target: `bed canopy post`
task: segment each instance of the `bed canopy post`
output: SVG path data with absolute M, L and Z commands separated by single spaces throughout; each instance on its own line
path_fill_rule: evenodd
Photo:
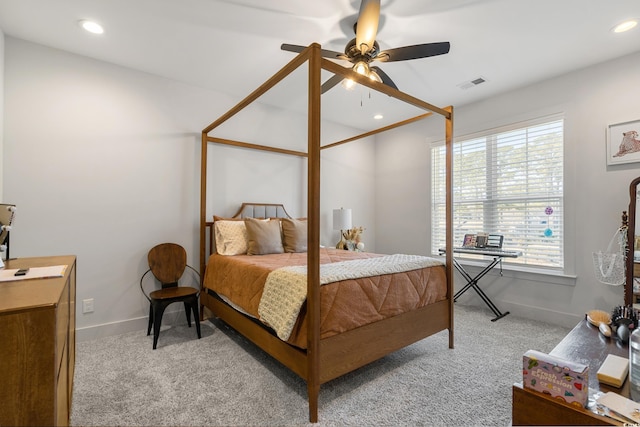
M 320 227 L 320 160 L 321 114 L 320 102 L 321 88 L 320 45 L 313 43 L 310 47 L 308 97 L 308 202 L 308 224 L 307 280 L 308 328 L 307 335 L 308 339 L 307 356 L 307 383 L 309 406 L 309 420 L 313 423 L 318 422 L 318 403 L 320 384 L 320 359 L 319 355 L 320 341 Z
M 446 172 L 445 186 L 446 188 L 446 216 L 445 220 L 446 226 L 446 247 L 446 259 L 445 263 L 447 282 L 448 295 L 450 307 L 449 314 L 449 348 L 454 348 L 454 334 L 453 330 L 454 316 L 453 280 L 454 276 L 453 265 L 453 196 L 452 192 L 453 176 L 453 151 L 452 147 L 453 141 L 453 107 L 450 106 L 443 109 L 449 113 L 445 118 Z
M 203 286 L 205 266 L 206 264 L 206 201 L 206 175 L 207 167 L 208 146 L 207 133 L 203 129 L 201 139 L 201 161 L 200 204 L 200 260 L 199 264 L 200 270 L 200 289 L 202 290 Z M 204 320 L 203 307 L 201 304 L 200 309 L 200 320 Z

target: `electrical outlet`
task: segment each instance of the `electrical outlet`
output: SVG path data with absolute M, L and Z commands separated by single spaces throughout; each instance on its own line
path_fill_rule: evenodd
M 94 299 L 92 298 L 88 299 L 84 299 L 83 302 L 83 314 L 86 313 L 90 313 L 94 312 Z

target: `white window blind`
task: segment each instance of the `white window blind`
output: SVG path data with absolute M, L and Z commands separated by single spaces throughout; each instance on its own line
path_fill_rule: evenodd
M 504 240 L 503 249 L 523 251 L 523 255 L 515 259 L 505 259 L 505 262 L 559 269 L 564 268 L 563 243 L 563 119 L 556 117 L 542 122 L 528 122 L 514 127 L 495 130 L 488 134 L 457 141 L 453 145 L 453 216 L 454 246 L 461 246 L 465 234 L 476 234 L 481 232 L 503 234 Z M 437 255 L 438 249 L 445 247 L 445 149 L 444 144 L 432 147 L 432 253 Z

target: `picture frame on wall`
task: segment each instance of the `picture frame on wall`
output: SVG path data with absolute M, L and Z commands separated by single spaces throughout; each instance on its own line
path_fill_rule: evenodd
M 606 135 L 607 165 L 613 165 L 640 162 L 640 119 L 636 120 L 608 125 Z

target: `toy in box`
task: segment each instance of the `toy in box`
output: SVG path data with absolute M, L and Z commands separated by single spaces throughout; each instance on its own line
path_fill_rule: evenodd
M 588 376 L 589 366 L 574 362 L 533 350 L 528 350 L 523 357 L 523 387 L 534 390 L 579 407 L 585 407 L 588 399 Z

